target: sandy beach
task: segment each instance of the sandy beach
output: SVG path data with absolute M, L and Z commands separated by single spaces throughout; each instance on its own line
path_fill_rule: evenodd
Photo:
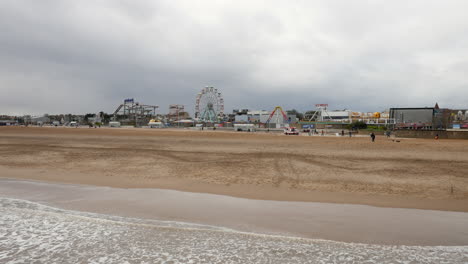
M 331 137 L 285 136 L 278 134 L 180 130 L 59 128 L 51 127 L 0 127 L 0 177 L 127 188 L 159 188 L 193 192 L 217 194 L 256 199 L 287 201 L 303 201 L 359 204 L 389 207 L 412 208 L 468 212 L 468 141 L 454 140 L 402 139 L 398 142 L 379 136 L 374 144 L 366 137 Z
M 45 127 L 1 127 L 0 132 L 0 246 L 0 262 L 83 263 L 167 263 L 466 263 L 468 259 L 468 175 L 467 141 L 402 139 L 397 142 L 381 137 L 373 144 L 368 137 L 302 136 L 286 136 L 278 134 L 180 130 L 59 128 Z

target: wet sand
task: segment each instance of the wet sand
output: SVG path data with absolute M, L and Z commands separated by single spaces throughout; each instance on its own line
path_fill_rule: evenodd
M 259 133 L 253 134 L 216 131 L 129 129 L 49 128 L 17 127 L 0 127 L 0 177 L 83 184 L 124 188 L 160 188 L 203 193 L 218 194 L 255 199 L 286 201 L 305 201 L 371 205 L 387 207 L 430 209 L 468 212 L 468 141 L 453 140 L 403 139 L 398 143 L 379 136 L 374 144 L 367 138 L 312 137 L 302 136 L 297 137 Z
M 368 206 L 323 203 L 267 201 L 238 198 L 225 196 L 155 189 L 126 189 L 66 184 L 56 184 L 16 180 L 0 179 L 0 197 L 6 197 L 22 199 L 69 210 L 74 210 L 135 218 L 184 222 L 231 228 L 240 231 L 338 241 L 388 245 L 457 246 L 468 245 L 468 213 L 394 208 L 383 208 Z

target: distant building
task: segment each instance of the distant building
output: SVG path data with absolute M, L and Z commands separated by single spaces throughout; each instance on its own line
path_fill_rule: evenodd
M 444 129 L 448 128 L 450 121 L 450 109 L 440 109 L 436 103 L 435 107 L 406 108 L 390 108 L 390 118 L 394 119 L 396 127 L 394 128 L 401 129 Z
M 177 104 L 173 104 L 169 105 L 169 111 L 168 116 L 169 120 L 178 120 L 186 118 L 186 116 L 181 116 L 181 113 L 185 113 L 184 106 L 185 105 Z
M 0 126 L 7 126 L 18 125 L 18 121 L 16 120 L 0 120 Z
M 390 118 L 394 118 L 396 123 L 399 124 L 414 123 L 418 123 L 432 125 L 434 114 L 434 108 L 390 108 Z
M 257 110 L 255 111 L 249 111 L 248 113 L 249 117 L 249 121 L 252 123 L 266 123 L 267 120 L 271 112 L 262 110 L 257 111 Z
M 249 109 L 233 109 L 233 114 L 236 115 L 247 115 L 249 111 Z
M 351 111 L 343 110 L 345 111 L 323 111 L 322 114 L 321 119 L 322 117 L 322 121 L 333 120 L 350 120 L 351 118 Z
M 169 105 L 169 114 L 172 115 L 176 115 L 178 112 L 183 111 L 184 111 L 184 105 L 176 104 L 173 104 Z
M 32 117 L 31 116 L 30 121 L 32 124 L 36 124 L 38 125 L 50 123 L 50 119 L 48 115 L 46 113 L 46 115 L 38 117 Z
M 448 128 L 459 129 L 468 129 L 468 109 L 453 109 L 451 110 L 450 111 L 450 124 Z
M 243 115 L 235 115 L 234 117 L 234 121 L 237 122 L 242 122 L 246 123 L 250 122 L 250 119 L 249 115 L 245 114 Z

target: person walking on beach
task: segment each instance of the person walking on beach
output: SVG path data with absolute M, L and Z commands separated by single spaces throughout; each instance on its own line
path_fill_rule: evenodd
M 344 137 L 344 130 L 341 130 L 341 136 Z
M 374 133 L 372 132 L 370 135 L 372 142 L 375 142 L 375 137 L 376 137 Z
M 321 136 L 324 136 L 324 131 L 322 129 L 321 133 Z

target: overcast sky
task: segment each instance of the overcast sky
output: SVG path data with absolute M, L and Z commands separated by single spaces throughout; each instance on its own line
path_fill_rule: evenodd
M 167 113 L 168 104 L 183 104 L 193 114 L 196 94 L 205 86 L 214 86 L 222 92 L 227 113 L 234 108 L 269 109 L 279 105 L 286 109 L 311 110 L 317 103 L 328 103 L 332 109 L 348 109 L 364 111 L 382 111 L 390 107 L 407 106 L 415 107 L 433 106 L 437 101 L 441 107 L 468 108 L 468 1 L 427 1 L 387 1 L 335 1 L 331 0 L 317 1 L 220 1 L 92 0 L 86 1 L 68 0 L 1 0 L 0 5 L 0 114 L 93 113 L 100 111 L 111 112 L 126 98 L 133 98 L 142 103 L 160 105 L 159 113 Z

